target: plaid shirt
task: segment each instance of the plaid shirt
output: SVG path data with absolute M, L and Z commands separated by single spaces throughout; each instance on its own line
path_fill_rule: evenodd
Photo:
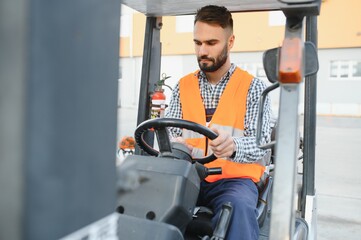
M 244 137 L 233 137 L 236 147 L 236 154 L 232 161 L 243 163 L 249 163 L 254 162 L 263 157 L 267 150 L 263 150 L 257 147 L 256 140 L 256 130 L 257 124 L 259 99 L 266 86 L 264 82 L 259 79 L 254 78 L 250 86 L 247 97 L 246 113 L 244 121 Z M 236 65 L 232 64 L 229 70 L 215 86 L 212 86 L 208 81 L 204 72 L 200 71 L 198 76 L 199 80 L 199 85 L 205 109 L 211 109 L 217 107 L 222 94 L 231 76 L 236 69 Z M 173 90 L 169 106 L 166 110 L 165 117 L 172 118 L 182 118 L 182 113 L 179 90 L 179 81 Z M 263 144 L 270 141 L 271 128 L 270 125 L 271 116 L 270 101 L 269 97 L 267 97 L 264 108 L 264 115 L 261 144 Z M 178 128 L 169 128 L 172 136 L 175 137 L 182 136 L 182 130 Z

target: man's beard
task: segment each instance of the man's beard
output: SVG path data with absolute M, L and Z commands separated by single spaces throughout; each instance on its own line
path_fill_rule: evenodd
M 199 68 L 204 72 L 214 72 L 216 71 L 224 65 L 227 60 L 228 56 L 227 52 L 228 54 L 227 44 L 223 49 L 221 53 L 216 59 L 212 58 L 208 58 L 207 56 L 202 56 L 197 59 L 198 60 Z M 211 65 L 207 65 L 207 63 L 203 63 L 199 62 L 202 60 L 208 60 L 212 62 L 212 64 Z

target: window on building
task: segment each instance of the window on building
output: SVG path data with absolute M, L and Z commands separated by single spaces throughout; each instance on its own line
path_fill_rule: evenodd
M 361 60 L 335 60 L 330 62 L 330 77 L 331 79 L 340 80 L 361 80 Z
M 354 61 L 352 65 L 352 76 L 357 78 L 361 78 L 361 61 Z

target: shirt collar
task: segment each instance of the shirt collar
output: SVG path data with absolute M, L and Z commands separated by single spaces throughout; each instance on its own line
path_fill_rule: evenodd
M 226 80 L 227 79 L 229 79 L 231 75 L 232 75 L 236 68 L 236 65 L 233 63 L 231 63 L 231 65 L 228 71 L 227 71 L 219 82 L 220 83 Z M 201 69 L 198 74 L 199 81 L 200 80 L 206 82 L 208 82 L 207 78 L 205 74 Z

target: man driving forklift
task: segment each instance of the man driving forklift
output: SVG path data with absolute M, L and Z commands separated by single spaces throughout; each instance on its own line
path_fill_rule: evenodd
M 257 147 L 256 142 L 256 130 L 259 99 L 266 86 L 263 82 L 235 65 L 230 59 L 230 51 L 234 45 L 233 22 L 232 16 L 228 9 L 222 6 L 207 5 L 197 11 L 194 22 L 194 35 L 195 52 L 199 66 L 199 70 L 189 74 L 179 80 L 174 89 L 165 117 L 186 119 L 207 126 L 219 135 L 215 140 L 209 140 L 197 133 L 191 131 L 174 128 L 170 129 L 174 141 L 182 142 L 188 146 L 192 152 L 193 157 L 203 157 L 211 153 L 215 154 L 217 160 L 207 164 L 206 167 L 222 167 L 222 175 L 211 175 L 202 182 L 198 200 L 198 204 L 212 209 L 215 213 L 212 219 L 213 226 L 215 226 L 223 204 L 227 202 L 231 203 L 233 207 L 233 212 L 226 239 L 237 240 L 247 240 L 258 239 L 259 229 L 257 218 L 257 211 L 258 191 L 255 183 L 259 182 L 265 170 L 263 159 L 268 152 Z M 262 143 L 264 144 L 270 141 L 271 128 L 270 123 L 271 115 L 270 100 L 268 97 L 264 109 L 264 117 L 262 131 Z

